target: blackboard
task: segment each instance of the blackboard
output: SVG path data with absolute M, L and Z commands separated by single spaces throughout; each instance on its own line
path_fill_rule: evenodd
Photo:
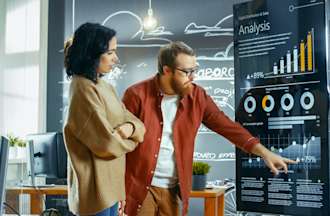
M 158 27 L 153 31 L 147 32 L 142 29 L 142 20 L 147 14 L 149 1 L 105 0 L 97 0 L 93 1 L 85 0 L 68 0 L 61 4 L 65 6 L 63 37 L 52 40 L 63 40 L 59 46 L 49 51 L 49 61 L 52 61 L 50 55 L 59 55 L 65 38 L 69 38 L 77 27 L 86 22 L 97 22 L 117 30 L 118 48 L 118 53 L 121 63 L 125 65 L 122 70 L 116 70 L 105 78 L 115 86 L 120 97 L 128 86 L 139 81 L 153 76 L 157 70 L 157 55 L 160 47 L 172 41 L 183 41 L 195 49 L 200 68 L 194 81 L 205 88 L 219 106 L 230 118 L 234 119 L 235 110 L 234 97 L 234 76 L 233 23 L 233 4 L 244 1 L 230 1 L 226 0 L 210 1 L 185 0 L 179 1 L 152 1 L 152 7 L 154 14 L 158 21 Z M 223 178 L 235 178 L 235 148 L 224 138 L 212 132 L 201 124 L 196 141 L 194 159 L 207 162 L 212 166 L 208 179 L 209 183 L 218 184 Z M 61 96 L 61 103 L 48 101 L 48 107 L 52 107 L 52 112 L 48 112 L 47 117 L 52 120 L 47 122 L 47 130 L 61 130 L 68 103 L 67 99 L 69 82 L 65 77 L 63 69 L 59 69 L 58 65 L 63 66 L 63 63 L 57 60 L 57 69 L 49 67 L 49 72 L 60 74 L 55 84 L 60 87 L 61 91 L 48 88 L 49 97 L 57 98 Z M 198 205 L 191 204 L 190 215 L 202 215 L 203 205 L 200 201 Z M 49 26 L 51 32 L 53 26 Z

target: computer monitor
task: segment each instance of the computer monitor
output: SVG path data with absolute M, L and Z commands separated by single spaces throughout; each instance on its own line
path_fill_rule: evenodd
M 0 215 L 2 216 L 3 212 L 3 204 L 5 201 L 5 187 L 7 171 L 8 161 L 9 143 L 9 141 L 7 137 L 1 136 L 0 139 L 0 194 Z
M 31 177 L 32 182 L 32 186 L 36 186 L 35 181 L 35 176 L 55 179 L 62 178 L 66 178 L 67 168 L 67 155 L 64 144 L 63 137 L 62 133 L 52 132 L 50 133 L 33 134 L 27 136 L 29 147 L 29 173 Z
M 63 179 L 62 178 L 66 179 L 67 177 L 67 153 L 64 142 L 63 133 L 57 133 L 57 178 Z

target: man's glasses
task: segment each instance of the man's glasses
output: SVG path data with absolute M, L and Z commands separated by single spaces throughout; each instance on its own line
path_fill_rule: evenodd
M 194 68 L 188 69 L 174 68 L 180 71 L 185 73 L 187 77 L 188 76 L 189 77 L 197 73 L 199 68 L 200 67 L 196 67 Z

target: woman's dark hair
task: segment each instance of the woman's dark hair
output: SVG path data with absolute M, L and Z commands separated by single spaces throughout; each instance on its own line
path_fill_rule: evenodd
M 66 49 L 64 64 L 66 68 L 66 72 L 68 77 L 70 78 L 74 75 L 80 75 L 95 82 L 97 81 L 98 74 L 97 74 L 96 70 L 99 64 L 100 56 L 104 53 L 108 51 L 109 41 L 116 35 L 116 31 L 96 23 L 86 23 L 82 25 L 75 31 L 72 42 Z

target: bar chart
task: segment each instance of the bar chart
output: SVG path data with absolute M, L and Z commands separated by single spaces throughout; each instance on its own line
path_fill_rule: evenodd
M 300 43 L 294 46 L 292 50 L 288 50 L 284 56 L 280 57 L 279 61 L 274 62 L 271 77 L 278 75 L 286 75 L 290 74 L 299 75 L 309 73 L 315 73 L 314 48 L 314 29 L 312 28 L 307 34 L 306 38 L 300 41 Z

